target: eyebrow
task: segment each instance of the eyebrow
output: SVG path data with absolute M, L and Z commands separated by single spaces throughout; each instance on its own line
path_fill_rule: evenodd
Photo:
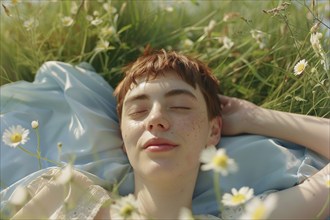
M 175 90 L 171 90 L 165 94 L 165 97 L 168 97 L 180 95 L 187 95 L 191 97 L 192 98 L 197 100 L 197 98 L 191 91 L 183 89 L 173 89 Z
M 168 91 L 165 95 L 166 98 L 174 96 L 182 95 L 186 95 L 196 100 L 197 100 L 197 98 L 191 91 L 183 89 L 175 89 Z M 139 100 L 145 100 L 149 99 L 149 95 L 145 94 L 139 94 L 141 95 L 136 95 L 129 98 L 124 102 L 127 103 Z

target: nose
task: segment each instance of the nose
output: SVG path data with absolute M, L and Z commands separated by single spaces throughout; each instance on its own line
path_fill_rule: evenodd
M 167 117 L 166 112 L 164 112 L 164 110 L 159 104 L 155 104 L 151 110 L 146 120 L 147 120 L 146 125 L 146 129 L 151 132 L 154 131 L 165 131 L 169 129 L 170 125 L 170 124 Z

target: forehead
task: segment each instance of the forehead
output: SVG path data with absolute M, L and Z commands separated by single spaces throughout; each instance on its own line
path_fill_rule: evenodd
M 163 94 L 167 93 L 172 90 L 185 90 L 195 95 L 197 99 L 203 99 L 202 93 L 197 85 L 195 88 L 183 80 L 178 74 L 173 71 L 169 71 L 157 76 L 156 78 L 148 79 L 148 81 L 146 77 L 142 77 L 136 80 L 137 84 L 131 84 L 130 88 L 126 94 L 124 100 L 126 101 L 129 97 L 134 96 L 140 94 L 145 94 L 149 96 Z

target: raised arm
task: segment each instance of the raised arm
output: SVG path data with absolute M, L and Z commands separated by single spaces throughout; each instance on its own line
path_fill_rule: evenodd
M 278 111 L 263 108 L 245 100 L 224 96 L 219 96 L 222 103 L 222 108 L 223 126 L 222 131 L 223 135 L 234 135 L 244 133 L 248 133 L 274 137 L 289 141 L 306 147 L 324 156 L 328 159 L 330 159 L 329 145 L 330 145 L 330 120 L 328 119 L 310 116 Z
M 311 177 L 302 183 L 293 187 L 277 192 L 271 194 L 268 196 L 274 196 L 277 201 L 275 208 L 269 217 L 269 219 L 325 219 L 330 216 L 329 200 L 330 192 L 325 179 L 325 175 L 329 175 L 330 171 L 330 165 L 328 165 Z

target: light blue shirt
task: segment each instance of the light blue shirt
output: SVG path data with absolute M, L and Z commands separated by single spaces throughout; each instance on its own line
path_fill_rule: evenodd
M 39 124 L 41 155 L 49 159 L 59 161 L 57 143 L 62 143 L 61 161 L 66 162 L 73 160 L 76 168 L 96 176 L 105 188 L 124 179 L 120 187 L 120 193 L 124 195 L 134 191 L 133 173 L 127 158 L 121 148 L 122 144 L 116 111 L 116 102 L 113 96 L 113 89 L 100 75 L 96 74 L 91 66 L 85 63 L 75 66 L 66 63 L 56 62 L 46 62 L 41 66 L 32 83 L 20 81 L 1 86 L 1 134 L 12 125 L 20 125 L 30 130 L 29 140 L 23 147 L 36 153 L 37 139 L 31 125 L 32 120 L 38 120 Z M 237 162 L 239 169 L 236 173 L 220 178 L 221 192 L 227 192 L 234 188 L 245 186 L 253 188 L 256 195 L 269 190 L 279 190 L 291 187 L 323 167 L 328 161 L 303 147 L 284 141 L 268 137 L 253 135 L 242 135 L 233 137 L 223 137 L 217 147 L 225 148 L 229 156 Z M 26 184 L 35 177 L 54 165 L 42 160 L 42 169 L 39 170 L 37 159 L 30 156 L 19 149 L 10 147 L 1 142 L 0 168 L 1 182 L 1 202 L 6 202 L 15 187 L 20 184 Z M 213 171 L 205 172 L 200 171 L 193 198 L 193 209 L 196 214 L 209 214 L 218 215 L 218 210 L 213 185 Z

